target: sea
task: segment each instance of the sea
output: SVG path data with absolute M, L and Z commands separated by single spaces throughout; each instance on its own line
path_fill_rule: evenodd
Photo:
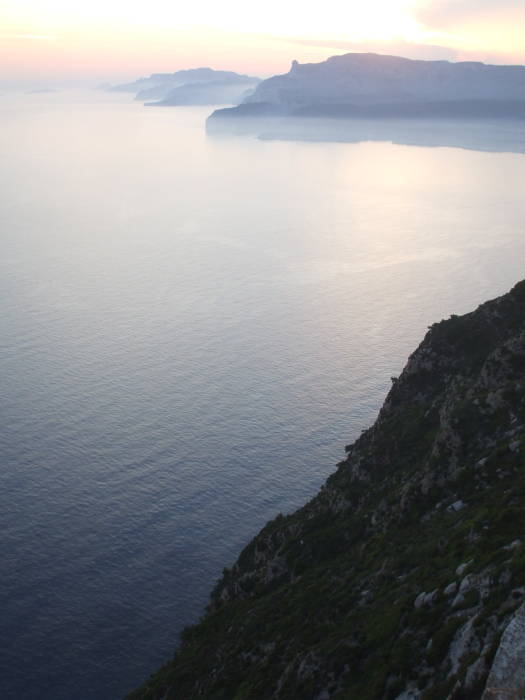
M 453 145 L 424 145 L 425 124 L 415 124 L 417 146 L 387 138 L 332 142 L 207 133 L 204 127 L 210 107 L 148 108 L 121 93 L 70 92 L 0 95 L 0 698 L 11 700 L 117 700 L 133 689 L 174 654 L 181 630 L 203 615 L 212 585 L 269 518 L 292 511 L 310 499 L 344 456 L 344 447 L 372 424 L 391 384 L 431 324 L 506 292 L 525 275 L 525 166 L 523 122 L 495 126 L 493 148 L 476 149 L 468 122 L 457 125 Z

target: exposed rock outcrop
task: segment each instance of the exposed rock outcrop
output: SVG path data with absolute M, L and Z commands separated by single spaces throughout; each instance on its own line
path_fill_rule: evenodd
M 515 698 L 519 700 L 525 696 L 525 604 L 522 604 L 511 619 L 504 631 L 490 671 L 483 700 L 504 700 L 508 698 Z

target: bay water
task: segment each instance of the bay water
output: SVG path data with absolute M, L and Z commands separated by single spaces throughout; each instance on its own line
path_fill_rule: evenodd
M 372 423 L 389 387 L 430 324 L 503 293 L 525 275 L 525 154 L 506 149 L 485 152 L 463 148 L 412 146 L 385 142 L 323 143 L 206 135 L 207 108 L 146 108 L 126 96 L 92 92 L 0 96 L 0 565 L 0 697 L 9 700 L 110 700 L 126 694 L 173 654 L 180 630 L 201 616 L 214 581 L 270 517 L 293 510 L 311 497 L 344 456 L 344 446 Z

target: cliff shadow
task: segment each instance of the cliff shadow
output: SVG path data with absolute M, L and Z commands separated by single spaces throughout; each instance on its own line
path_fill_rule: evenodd
M 503 152 L 525 154 L 525 120 L 498 118 L 487 119 L 479 118 L 368 118 L 325 118 L 305 116 L 247 116 L 237 117 L 233 116 L 226 119 L 208 118 L 206 125 L 207 135 L 215 138 L 227 135 L 249 136 L 265 140 L 295 140 L 302 141 L 356 143 L 369 141 L 388 142 L 396 144 L 432 147 L 450 147 L 489 152 Z

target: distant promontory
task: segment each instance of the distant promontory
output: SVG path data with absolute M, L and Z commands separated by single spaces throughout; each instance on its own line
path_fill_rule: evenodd
M 228 71 L 215 70 L 207 67 L 183 70 L 172 73 L 155 73 L 135 81 L 110 87 L 110 91 L 135 93 L 135 99 L 156 106 L 199 105 L 215 105 L 219 104 L 236 105 L 244 99 L 248 99 L 255 88 L 261 82 L 259 78 Z
M 322 63 L 302 64 L 294 61 L 289 72 L 263 81 L 237 107 L 215 111 L 208 121 L 208 126 L 212 128 L 236 118 L 242 119 L 274 116 L 279 117 L 362 118 L 502 118 L 525 119 L 525 66 L 508 66 L 490 65 L 478 62 L 459 62 L 415 60 L 371 53 L 350 53 L 332 57 Z

